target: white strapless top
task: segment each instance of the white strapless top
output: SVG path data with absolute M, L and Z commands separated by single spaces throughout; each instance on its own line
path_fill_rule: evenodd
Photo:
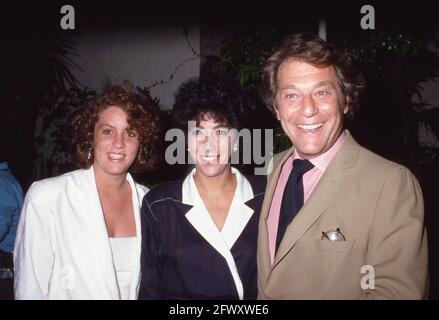
M 123 237 L 111 238 L 110 236 L 110 241 L 117 278 L 122 300 L 128 300 L 129 297 L 132 275 L 135 264 L 136 258 L 140 257 L 135 257 L 137 237 Z

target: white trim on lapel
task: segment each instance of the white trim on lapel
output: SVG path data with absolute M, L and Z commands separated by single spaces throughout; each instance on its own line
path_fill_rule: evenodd
M 135 183 L 131 175 L 128 172 L 127 176 L 127 180 L 130 185 L 132 193 L 132 199 L 134 214 L 136 230 L 136 249 L 135 254 L 137 258 L 135 266 L 132 272 L 129 299 L 132 300 L 136 300 L 138 293 L 140 281 L 140 264 L 141 242 L 141 233 L 140 210 L 143 198 L 143 196 L 150 190 L 145 187 L 143 187 L 147 190 L 143 190 L 141 186 Z
M 87 180 L 83 180 L 88 191 L 86 194 L 88 198 L 86 206 L 90 206 L 90 215 L 94 220 L 94 225 L 97 226 L 93 243 L 100 267 L 103 271 L 101 274 L 104 278 L 105 283 L 111 299 L 121 299 L 120 291 L 117 281 L 117 274 L 115 269 L 112 251 L 105 220 L 97 188 L 93 166 L 86 170 Z M 137 261 L 132 274 L 132 279 L 130 289 L 129 299 L 137 299 L 137 295 L 140 281 L 140 262 L 141 240 L 141 232 L 140 211 L 141 203 L 144 195 L 149 189 L 135 183 L 131 175 L 128 172 L 127 177 L 131 190 L 136 230 L 136 251 Z
M 230 209 L 223 227 L 221 233 L 230 250 L 239 237 L 253 214 L 253 210 L 244 203 L 254 197 L 252 188 L 247 179 L 236 169 L 232 167 L 232 173 L 235 174 L 237 181 L 237 187 L 231 204 Z
M 231 253 L 231 248 L 241 233 L 254 211 L 243 203 L 253 197 L 253 192 L 249 183 L 236 169 L 232 168 L 232 172 L 236 174 L 237 182 L 237 186 L 230 210 L 222 231 L 227 230 L 224 232 L 220 232 L 213 221 L 196 187 L 194 177 L 195 169 L 187 176 L 183 183 L 182 190 L 182 202 L 193 206 L 185 215 L 188 220 L 191 224 L 210 245 L 221 254 L 226 261 L 236 286 L 239 298 L 242 300 L 244 295 L 242 283 L 238 273 L 235 261 Z
M 86 170 L 87 176 L 87 184 L 89 191 L 86 195 L 88 199 L 86 204 L 91 207 L 89 211 L 90 216 L 93 220 L 93 223 L 96 227 L 94 235 L 94 242 L 89 245 L 93 245 L 96 254 L 99 258 L 97 260 L 100 265 L 100 269 L 104 272 L 101 273 L 104 279 L 110 299 L 117 300 L 121 300 L 120 291 L 117 282 L 117 274 L 114 265 L 111 247 L 105 220 L 97 188 L 93 166 Z

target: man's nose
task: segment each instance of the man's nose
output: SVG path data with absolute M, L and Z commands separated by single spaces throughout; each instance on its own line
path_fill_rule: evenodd
M 301 115 L 302 115 L 307 118 L 309 118 L 315 115 L 318 111 L 316 104 L 312 96 L 310 95 L 305 95 L 303 99 L 303 102 L 300 111 Z

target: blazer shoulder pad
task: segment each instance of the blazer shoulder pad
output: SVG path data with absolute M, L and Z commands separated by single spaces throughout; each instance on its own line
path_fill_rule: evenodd
M 172 198 L 176 200 L 180 200 L 181 202 L 182 196 L 182 188 L 183 180 L 176 180 L 172 181 L 168 181 L 154 185 L 144 197 L 144 201 L 151 203 L 157 200 L 165 198 Z

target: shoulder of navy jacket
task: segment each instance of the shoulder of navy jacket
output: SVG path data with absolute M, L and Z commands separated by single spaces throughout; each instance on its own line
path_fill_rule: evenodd
M 182 197 L 181 192 L 183 180 L 176 180 L 172 181 L 169 181 L 157 184 L 151 187 L 148 193 L 146 194 L 144 199 L 150 203 L 163 198 L 172 198 L 181 201 Z
M 177 208 L 177 211 L 184 214 L 188 212 L 193 206 L 182 202 L 182 185 L 184 180 L 175 180 L 173 181 L 163 182 L 152 187 L 150 191 L 144 196 L 143 201 L 143 206 L 147 206 L 151 211 L 160 212 L 162 205 L 171 203 Z
M 267 177 L 264 175 L 253 176 L 251 175 L 247 175 L 244 177 L 246 177 L 250 184 L 251 185 L 254 196 L 255 198 L 258 194 L 262 193 L 262 195 L 265 191 L 267 181 Z

